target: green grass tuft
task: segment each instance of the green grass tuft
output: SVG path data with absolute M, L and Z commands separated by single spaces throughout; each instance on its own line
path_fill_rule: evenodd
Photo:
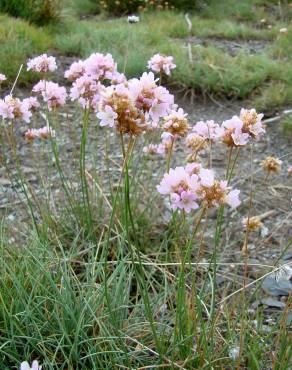
M 42 53 L 47 52 L 52 45 L 52 38 L 43 30 L 27 23 L 26 21 L 11 18 L 5 15 L 0 15 L 0 41 L 1 45 L 0 52 L 0 65 L 1 73 L 4 73 L 10 80 L 14 80 L 21 64 L 26 63 L 27 58 Z M 35 79 L 30 73 L 24 72 L 20 77 L 20 83 L 27 83 Z

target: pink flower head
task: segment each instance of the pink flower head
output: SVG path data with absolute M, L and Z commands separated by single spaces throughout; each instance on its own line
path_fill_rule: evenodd
M 27 101 L 21 101 L 21 100 L 17 98 L 13 98 L 12 95 L 8 95 L 3 99 L 5 100 L 0 99 L 0 115 L 4 119 L 19 119 L 23 120 L 28 123 L 29 122 L 32 115 L 29 109 L 29 105 Z
M 165 174 L 161 182 L 157 187 L 158 192 L 164 195 L 170 195 L 171 203 L 172 208 L 175 209 L 179 208 L 189 212 L 193 209 L 199 208 L 196 202 L 197 197 L 195 191 L 195 190 L 198 185 L 198 178 L 195 174 L 191 176 L 184 167 L 177 167 L 174 169 L 170 169 L 169 173 Z
M 158 154 L 158 145 L 154 144 L 149 144 L 148 146 L 144 146 L 143 149 L 143 153 L 150 154 Z
M 244 122 L 237 116 L 233 116 L 231 119 L 223 122 L 222 126 L 224 130 L 222 134 L 222 138 L 223 142 L 227 144 L 229 146 L 243 146 L 247 144 L 250 136 L 249 134 L 244 132 L 243 129 Z
M 243 122 L 243 126 L 242 131 L 246 133 L 250 134 L 251 137 L 256 139 L 257 140 L 265 133 L 265 129 L 263 124 L 262 122 L 263 114 L 258 114 L 255 109 L 251 109 L 249 110 L 245 109 L 241 109 L 240 114 L 240 118 Z
M 188 191 L 184 191 L 179 195 L 175 193 L 171 195 L 172 207 L 174 209 L 183 209 L 187 212 L 185 213 L 190 213 L 192 209 L 196 209 L 199 207 L 196 201 L 197 199 L 196 195 L 193 193 Z
M 147 120 L 147 115 L 140 109 L 136 107 L 129 90 L 124 84 L 120 84 L 116 85 L 112 85 L 102 90 L 98 107 L 98 116 L 102 121 L 104 125 L 114 126 L 120 134 L 130 134 L 136 136 L 141 134 L 149 129 L 149 123 Z
M 5 75 L 0 73 L 0 85 L 1 83 L 1 82 L 5 81 L 7 79 Z
M 195 126 L 193 127 L 192 131 L 203 138 L 204 140 L 214 142 L 218 141 L 221 136 L 222 136 L 223 130 L 219 125 L 212 120 L 208 121 L 205 121 L 207 122 L 201 121 L 197 122 Z
M 161 139 L 163 143 L 164 141 L 166 144 L 166 142 L 171 144 L 175 139 L 175 138 L 171 133 L 167 132 L 163 132 L 161 135 Z
M 39 137 L 38 134 L 38 130 L 33 128 L 28 130 L 27 130 L 24 135 L 25 139 L 29 141 L 33 141 L 37 138 Z
M 292 174 L 292 165 L 290 165 L 287 170 L 288 175 L 291 176 Z
M 30 129 L 27 131 L 26 131 L 24 135 L 26 139 L 30 141 L 34 141 L 36 139 L 42 139 L 44 140 L 55 137 L 56 135 L 55 131 L 50 128 L 46 126 L 45 127 L 38 129 Z
M 112 107 L 108 105 L 107 104 L 104 108 L 104 110 L 97 113 L 97 116 L 100 120 L 100 125 L 102 126 L 106 126 L 113 127 L 115 123 L 115 119 L 118 117 L 117 113 L 113 111 Z
M 241 203 L 239 198 L 240 190 L 236 189 L 235 190 L 231 190 L 226 196 L 226 202 L 232 209 L 237 208 L 240 204 Z
M 165 116 L 164 119 L 165 123 L 163 125 L 163 130 L 171 134 L 175 137 L 181 136 L 181 137 L 185 136 L 188 132 L 189 131 L 189 127 L 188 122 L 186 118 L 187 114 L 185 113 L 184 112 L 182 108 L 180 108 L 176 111 L 174 110 L 170 111 L 169 115 Z
M 66 101 L 67 95 L 67 93 L 65 87 L 60 86 L 56 83 L 50 81 L 46 81 L 40 80 L 33 88 L 33 92 L 39 93 L 42 95 L 44 102 L 46 102 L 50 111 L 64 105 Z
M 194 162 L 192 163 L 188 163 L 185 168 L 187 172 L 190 176 L 194 174 L 198 175 L 200 172 L 202 166 L 201 165 L 201 164 Z
M 45 140 L 48 139 L 52 137 L 52 138 L 56 136 L 55 130 L 53 130 L 49 127 L 47 126 L 45 126 L 43 127 L 38 130 L 38 134 L 40 138 Z
M 90 76 L 94 79 L 98 81 L 99 80 L 108 79 L 110 80 L 116 72 L 117 68 L 117 66 L 111 54 L 106 54 L 106 55 L 99 53 L 95 53 L 93 54 L 92 54 L 84 61 L 85 73 Z
M 74 81 L 78 78 L 82 76 L 85 72 L 85 66 L 83 61 L 80 60 L 77 62 L 72 63 L 68 70 L 65 71 L 64 76 L 67 79 Z
M 157 86 L 155 78 L 153 73 L 148 73 L 144 72 L 140 79 L 136 79 L 129 80 L 128 86 L 131 98 L 136 104 L 138 108 L 143 109 L 148 111 L 151 108 L 152 102 L 154 99 L 154 91 Z
M 46 87 L 46 81 L 44 80 L 40 80 L 35 86 L 34 84 L 32 91 L 36 93 L 40 93 L 40 94 L 44 92 Z
M 215 177 L 214 171 L 213 170 L 201 168 L 200 173 L 199 171 L 200 184 L 206 187 L 210 187 L 214 185 Z
M 168 90 L 161 86 L 157 86 L 156 81 L 152 72 L 148 73 L 143 73 L 140 79 L 133 79 L 128 82 L 128 86 L 130 97 L 137 109 L 141 110 L 145 114 L 149 114 L 149 118 L 153 120 L 157 124 L 160 118 L 167 114 L 173 104 L 174 99 L 172 95 L 168 91 Z
M 41 370 L 42 368 L 42 366 L 39 366 L 38 361 L 34 360 L 32 363 L 31 367 L 27 361 L 21 363 L 20 368 L 20 370 Z
M 80 77 L 74 82 L 72 87 L 70 91 L 70 96 L 72 101 L 77 100 L 81 104 L 83 108 L 89 107 L 96 108 L 97 104 L 100 99 L 100 94 L 102 89 L 102 85 L 91 76 L 85 75 Z
M 176 66 L 173 62 L 173 57 L 171 56 L 164 56 L 159 54 L 155 54 L 148 62 L 148 68 L 155 72 L 159 73 L 162 72 L 166 74 L 166 75 L 170 75 L 172 69 L 176 68 Z
M 47 56 L 47 54 L 43 54 L 39 56 L 29 60 L 27 64 L 27 71 L 31 70 L 35 72 L 42 72 L 40 73 L 52 72 L 56 70 L 57 68 L 56 62 L 55 58 L 51 56 Z
M 236 189 L 234 190 L 227 186 L 227 181 L 221 181 L 215 180 L 214 173 L 212 170 L 205 169 L 201 169 L 199 175 L 199 185 L 196 190 L 199 199 L 201 200 L 205 207 L 210 208 L 217 207 L 225 203 L 234 208 L 238 207 L 240 203 L 239 196 L 240 191 Z
M 23 102 L 27 103 L 28 106 L 30 110 L 34 111 L 38 109 L 40 106 L 40 105 L 36 97 L 28 97 L 23 100 Z
M 111 84 L 113 85 L 117 85 L 126 83 L 127 82 L 127 78 L 126 77 L 123 73 L 116 72 L 114 73 L 113 74 L 111 80 Z

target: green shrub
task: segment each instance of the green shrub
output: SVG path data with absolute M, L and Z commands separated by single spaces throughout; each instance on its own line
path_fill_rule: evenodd
M 0 11 L 5 12 L 15 17 L 25 18 L 32 22 L 39 24 L 43 24 L 58 18 L 62 9 L 62 0 L 0 0 Z

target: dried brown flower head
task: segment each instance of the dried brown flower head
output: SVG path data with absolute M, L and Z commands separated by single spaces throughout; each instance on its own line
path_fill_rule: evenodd
M 190 128 L 186 115 L 182 109 L 181 108 L 177 111 L 172 111 L 169 115 L 164 118 L 165 122 L 163 126 L 163 130 L 170 133 L 174 136 L 178 136 L 183 137 L 189 132 Z
M 260 229 L 263 227 L 263 223 L 261 221 L 260 217 L 256 216 L 255 216 L 248 218 L 248 217 L 243 219 L 242 222 L 244 228 L 250 231 L 255 231 Z
M 271 156 L 267 156 L 261 163 L 261 165 L 264 170 L 270 173 L 272 172 L 277 173 L 280 171 L 281 167 L 282 161 L 277 158 Z

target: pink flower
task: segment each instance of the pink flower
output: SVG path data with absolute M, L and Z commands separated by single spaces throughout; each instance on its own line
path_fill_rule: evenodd
M 141 134 L 150 128 L 148 120 L 147 122 L 147 117 L 142 110 L 136 107 L 129 90 L 124 84 L 112 85 L 102 89 L 98 106 L 98 111 L 103 114 L 99 115 L 104 121 L 104 124 L 113 126 L 113 119 L 114 121 L 114 126 L 120 134 L 128 134 L 136 136 Z M 114 116 L 112 112 L 115 112 Z
M 170 111 L 169 115 L 165 116 L 164 119 L 165 123 L 163 125 L 163 130 L 171 134 L 175 137 L 184 136 L 188 133 L 189 129 L 189 127 L 188 122 L 186 118 L 187 114 L 185 113 L 181 107 L 177 111 L 173 110 Z
M 174 169 L 170 169 L 169 173 L 165 174 L 161 182 L 157 187 L 158 192 L 164 195 L 170 195 L 171 202 L 171 206 L 174 210 L 178 208 L 183 209 L 187 212 L 191 212 L 189 210 L 198 208 L 198 205 L 195 201 L 197 198 L 195 191 L 198 184 L 198 179 L 197 175 L 191 175 L 182 167 L 177 167 Z
M 72 101 L 77 100 L 81 104 L 83 108 L 90 107 L 95 109 L 97 104 L 100 99 L 100 94 L 102 89 L 102 85 L 98 82 L 91 76 L 84 75 L 76 79 L 76 81 L 74 82 L 70 91 L 70 96 Z
M 263 124 L 262 122 L 263 114 L 258 114 L 255 109 L 249 109 L 251 110 L 244 109 L 242 108 L 240 112 L 240 119 L 242 120 L 243 124 L 242 131 L 246 133 L 250 134 L 251 137 L 256 139 L 257 140 L 265 133 L 265 129 Z
M 107 104 L 104 108 L 104 111 L 101 111 L 97 113 L 97 117 L 100 119 L 100 125 L 102 126 L 106 126 L 113 127 L 115 123 L 115 119 L 118 117 L 117 113 L 113 111 L 112 107 L 108 105 Z
M 288 175 L 291 176 L 292 174 L 292 165 L 290 165 L 287 170 Z
M 223 128 L 222 128 L 212 120 L 211 120 L 204 122 L 205 121 L 200 121 L 196 123 L 197 124 L 193 127 L 192 131 L 203 138 L 204 140 L 214 142 L 218 141 L 220 137 L 221 137 L 223 132 Z
M 6 80 L 7 79 L 5 75 L 0 73 L 0 83 Z
M 128 82 L 130 96 L 137 108 L 143 110 L 144 113 L 149 113 L 151 120 L 157 121 L 166 114 L 170 110 L 172 106 L 174 101 L 174 97 L 164 87 L 156 85 L 156 81 L 152 72 L 148 73 L 143 73 L 140 79 L 133 79 Z
M 239 198 L 240 190 L 236 189 L 234 190 L 232 190 L 227 194 L 226 199 L 226 203 L 232 208 L 237 208 L 240 204 L 241 203 Z
M 214 185 L 215 175 L 213 170 L 201 168 L 200 172 L 199 173 L 200 180 L 200 184 L 207 187 L 210 187 Z
M 40 80 L 35 86 L 34 84 L 32 91 L 36 93 L 40 93 L 44 92 L 44 91 L 46 87 L 46 81 L 44 80 Z
M 98 80 L 107 79 L 112 79 L 113 75 L 116 73 L 117 67 L 117 66 L 111 54 L 106 54 L 106 55 L 99 53 L 95 53 L 93 54 L 92 54 L 84 61 L 85 73 L 89 76 L 98 81 Z
M 23 100 L 23 102 L 27 103 L 28 106 L 30 110 L 37 110 L 40 106 L 40 105 L 36 97 L 28 97 Z
M 185 213 L 190 213 L 192 209 L 196 209 L 200 206 L 196 203 L 197 198 L 195 194 L 191 192 L 185 191 L 183 191 L 180 195 L 176 194 L 175 193 L 171 195 L 172 207 L 174 209 L 183 209 L 187 212 Z
M 243 132 L 243 126 L 244 124 L 242 120 L 237 116 L 233 116 L 231 119 L 223 122 L 222 126 L 224 129 L 222 136 L 222 138 L 223 142 L 227 144 L 229 146 L 243 146 L 247 144 L 250 136 L 248 133 Z
M 45 126 L 43 127 L 38 130 L 38 134 L 41 139 L 48 139 L 52 137 L 52 138 L 56 136 L 55 130 L 53 130 L 49 127 L 47 126 Z
M 214 176 L 214 172 L 211 170 L 201 169 L 199 175 L 199 186 L 197 187 L 196 192 L 203 205 L 208 208 L 217 207 L 225 203 L 229 205 L 233 208 L 237 208 L 240 203 L 239 196 L 240 191 L 236 189 L 234 190 L 227 186 L 227 181 L 221 181 L 215 180 Z
M 153 100 L 152 105 L 149 111 L 149 115 L 153 121 L 158 122 L 160 118 L 166 115 L 168 110 L 168 104 L 164 103 L 160 103 L 156 100 Z
M 0 116 L 4 119 L 12 119 L 14 118 L 13 111 L 13 107 L 7 103 L 7 97 L 5 97 L 4 100 L 0 99 Z
M 27 101 L 21 101 L 21 100 L 17 98 L 13 98 L 12 95 L 8 95 L 3 99 L 5 100 L 0 99 L 0 115 L 4 119 L 19 119 L 23 120 L 28 123 L 29 122 L 32 115 L 29 109 L 29 106 Z
M 199 174 L 202 167 L 201 168 L 201 164 L 194 162 L 192 163 L 188 163 L 185 168 L 188 174 L 191 175 L 195 174 L 197 175 Z
M 72 63 L 72 64 L 69 69 L 65 71 L 64 76 L 67 79 L 74 81 L 78 78 L 82 76 L 85 72 L 85 66 L 83 61 L 80 60 L 77 62 Z
M 154 144 L 149 144 L 148 146 L 144 146 L 142 150 L 143 150 L 143 153 L 150 154 L 158 154 L 158 145 Z
M 123 73 L 122 73 L 117 72 L 113 73 L 111 80 L 111 84 L 114 85 L 123 84 L 127 82 L 127 78 L 126 77 Z
M 56 135 L 55 131 L 50 128 L 46 126 L 39 129 L 29 129 L 24 135 L 27 140 L 32 141 L 36 139 L 42 139 L 44 140 L 55 137 Z
M 56 83 L 50 81 L 46 81 L 40 80 L 33 88 L 33 92 L 41 93 L 43 99 L 47 104 L 50 111 L 64 105 L 66 103 L 67 93 L 65 87 L 60 86 Z
M 176 66 L 173 62 L 173 57 L 171 56 L 164 56 L 159 54 L 155 54 L 148 62 L 148 68 L 157 73 L 163 72 L 167 75 L 170 75 L 172 69 L 176 68 Z
M 35 72 L 42 72 L 40 73 L 52 72 L 56 70 L 57 68 L 56 62 L 55 58 L 51 56 L 47 56 L 47 54 L 43 54 L 35 58 L 29 60 L 27 64 L 27 71 L 31 70 Z

